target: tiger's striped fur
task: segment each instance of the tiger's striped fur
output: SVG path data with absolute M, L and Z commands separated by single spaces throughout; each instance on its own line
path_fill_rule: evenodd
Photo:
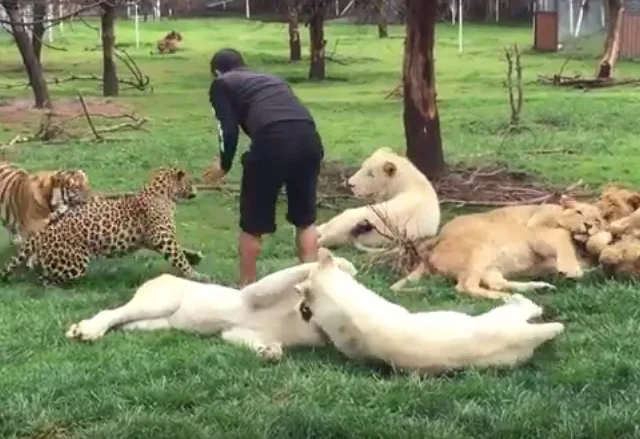
M 0 219 L 9 233 L 12 244 L 18 246 L 30 235 L 49 225 L 49 219 L 55 212 L 58 217 L 72 207 L 89 202 L 91 191 L 87 175 L 81 170 L 72 170 L 42 171 L 34 173 L 30 173 L 9 162 L 0 162 Z

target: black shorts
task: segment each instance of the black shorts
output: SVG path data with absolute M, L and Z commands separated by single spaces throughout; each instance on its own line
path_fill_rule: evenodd
M 258 133 L 252 141 L 251 149 L 243 155 L 241 160 L 243 168 L 240 199 L 240 227 L 244 232 L 254 235 L 268 234 L 276 231 L 276 203 L 281 188 L 285 185 L 288 204 L 287 221 L 300 229 L 314 224 L 316 220 L 316 191 L 321 162 L 324 156 L 323 145 L 314 125 L 306 121 L 287 121 L 267 126 Z

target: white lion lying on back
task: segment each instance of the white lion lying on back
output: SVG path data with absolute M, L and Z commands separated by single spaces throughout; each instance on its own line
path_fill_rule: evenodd
M 564 331 L 562 323 L 530 323 L 527 321 L 542 314 L 540 307 L 519 294 L 514 295 L 503 305 L 477 316 L 451 311 L 421 312 L 413 313 L 401 306 L 391 303 L 359 283 L 349 274 L 339 269 L 331 253 L 325 249 L 321 249 L 317 268 L 311 271 L 309 278 L 295 287 L 303 298 L 299 308 L 303 319 L 320 328 L 329 338 L 339 351 L 349 358 L 360 361 L 381 362 L 403 371 L 416 372 L 420 374 L 436 373 L 468 367 L 515 366 L 529 359 L 536 348 Z
M 344 245 L 352 242 L 366 246 L 381 246 L 389 243 L 388 238 L 378 233 L 376 229 L 389 236 L 390 231 L 375 211 L 385 216 L 395 229 L 406 232 L 407 238 L 414 240 L 434 236 L 437 232 L 440 221 L 440 208 L 437 194 L 429 181 L 407 158 L 399 156 L 389 148 L 380 148 L 364 161 L 358 171 L 348 179 L 348 184 L 356 197 L 361 198 L 373 197 L 377 204 L 348 209 L 317 227 L 319 237 L 318 246 L 329 247 Z
M 126 330 L 144 330 L 177 329 L 204 334 L 220 334 L 223 340 L 250 348 L 264 359 L 277 361 L 281 359 L 283 347 L 294 346 L 315 346 L 324 344 L 326 340 L 321 332 L 301 319 L 298 309 L 299 299 L 294 286 L 305 279 L 317 263 L 313 262 L 294 266 L 275 272 L 240 290 L 213 284 L 204 284 L 168 274 L 164 274 L 142 284 L 128 303 L 118 308 L 101 311 L 91 318 L 71 325 L 66 334 L 67 338 L 75 338 L 83 340 L 94 340 L 100 338 L 112 327 L 119 327 Z M 355 268 L 347 259 L 336 258 L 338 266 L 353 275 L 357 272 Z

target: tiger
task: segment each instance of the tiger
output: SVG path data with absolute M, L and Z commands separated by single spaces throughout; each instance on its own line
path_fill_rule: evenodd
M 87 203 L 91 197 L 91 189 L 88 178 L 83 170 L 77 169 L 46 170 L 30 173 L 12 163 L 0 161 L 0 220 L 9 233 L 10 243 L 14 246 L 19 246 L 32 234 L 48 226 L 51 220 L 57 216 L 61 216 L 70 208 Z

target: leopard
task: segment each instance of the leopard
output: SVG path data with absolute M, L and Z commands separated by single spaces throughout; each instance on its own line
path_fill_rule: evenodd
M 115 198 L 95 197 L 89 202 L 68 211 L 62 216 L 53 215 L 48 226 L 28 238 L 17 254 L 9 260 L 0 275 L 0 280 L 7 281 L 11 274 L 24 265 L 33 270 L 42 270 L 37 280 L 43 285 L 61 285 L 84 277 L 91 259 L 100 256 L 110 258 L 123 256 L 144 248 L 161 254 L 188 279 L 201 282 L 211 282 L 211 277 L 196 271 L 189 262 L 199 262 L 198 255 L 181 247 L 177 242 L 174 217 L 175 205 L 178 201 L 190 200 L 196 196 L 197 190 L 189 174 L 183 169 L 176 167 L 163 167 L 153 171 L 151 177 L 139 192 Z

